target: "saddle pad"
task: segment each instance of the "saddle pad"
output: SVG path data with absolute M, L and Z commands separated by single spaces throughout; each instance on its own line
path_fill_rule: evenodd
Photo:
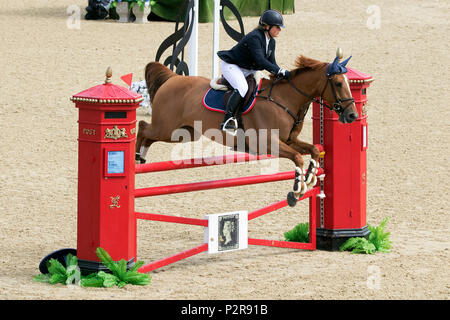
M 222 90 L 218 90 L 211 88 L 204 94 L 203 100 L 203 104 L 208 110 L 220 112 L 225 113 L 226 107 L 223 102 L 223 98 L 226 92 L 226 91 Z M 261 86 L 261 80 L 253 93 L 252 97 L 249 101 L 246 106 L 241 109 L 242 116 L 243 115 L 251 111 L 254 106 L 256 101 L 256 97 Z

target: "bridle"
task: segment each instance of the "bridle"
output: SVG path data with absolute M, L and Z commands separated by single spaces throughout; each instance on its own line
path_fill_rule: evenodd
M 320 104 L 331 110 L 336 112 L 339 116 L 344 113 L 345 109 L 355 102 L 353 97 L 342 99 L 337 98 L 335 87 L 331 79 L 334 75 L 327 75 L 327 81 L 322 91 L 320 96 L 322 96 L 329 82 L 330 84 L 333 96 L 335 101 L 331 107 L 326 104 L 322 103 Z M 295 89 L 300 92 L 292 83 L 289 79 L 289 82 L 294 88 Z M 349 101 L 343 108 L 342 103 L 346 102 Z
M 325 103 L 321 100 L 312 97 L 295 86 L 293 82 L 289 79 L 287 79 L 290 86 L 294 88 L 297 92 L 309 99 L 306 103 L 301 106 L 300 107 L 297 115 L 294 115 L 289 109 L 273 99 L 272 94 L 272 89 L 280 80 L 284 80 L 282 76 L 278 76 L 275 80 L 271 82 L 268 95 L 264 96 L 259 94 L 267 89 L 267 87 L 260 89 L 257 93 L 256 97 L 263 98 L 274 103 L 276 105 L 284 110 L 294 119 L 294 123 L 289 135 L 289 137 L 296 127 L 302 123 L 309 109 L 310 103 L 314 102 L 329 109 L 329 110 L 334 111 L 340 116 L 345 112 L 346 108 L 347 108 L 355 101 L 352 97 L 344 99 L 339 99 L 337 96 L 334 84 L 331 80 L 334 75 L 327 75 L 327 80 L 321 92 L 320 97 L 322 97 L 329 83 L 331 87 L 332 93 L 335 101 L 331 106 Z M 341 105 L 346 102 L 348 102 L 345 106 Z M 303 107 L 308 105 L 307 109 Z M 301 113 L 302 109 L 305 110 Z

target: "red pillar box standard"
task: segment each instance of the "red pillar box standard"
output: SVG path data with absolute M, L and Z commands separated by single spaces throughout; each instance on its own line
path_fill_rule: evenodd
M 367 163 L 366 151 L 368 146 L 367 109 L 367 89 L 373 80 L 371 76 L 362 73 L 354 69 L 348 68 L 347 74 L 352 95 L 354 99 L 359 116 L 352 124 L 344 124 L 338 121 L 338 115 L 314 102 L 313 107 L 313 138 L 314 144 L 320 144 L 324 146 L 325 153 L 323 161 L 325 180 L 321 185 L 325 194 L 325 199 L 317 199 L 318 203 L 316 215 L 317 219 L 317 249 L 338 250 L 341 244 L 351 237 L 366 237 L 370 234 L 366 222 L 366 191 L 367 175 L 366 171 Z
M 81 271 L 85 274 L 105 269 L 97 257 L 96 252 L 97 247 L 101 247 L 109 253 L 114 261 L 125 259 L 130 267 L 134 264 L 136 257 L 136 219 L 134 215 L 134 196 L 133 192 L 135 180 L 134 167 L 134 150 L 136 135 L 136 110 L 142 100 L 141 96 L 123 87 L 112 84 L 110 80 L 112 73 L 108 67 L 106 82 L 102 84 L 74 95 L 71 99 L 79 110 L 78 195 L 77 238 L 77 257 Z

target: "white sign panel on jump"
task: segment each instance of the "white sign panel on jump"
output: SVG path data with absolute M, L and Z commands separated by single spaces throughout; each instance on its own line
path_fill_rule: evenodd
M 243 249 L 248 247 L 248 211 L 235 211 L 224 213 L 208 215 L 204 218 L 208 219 L 208 227 L 205 228 L 204 233 L 204 242 L 208 244 L 208 253 L 218 253 Z

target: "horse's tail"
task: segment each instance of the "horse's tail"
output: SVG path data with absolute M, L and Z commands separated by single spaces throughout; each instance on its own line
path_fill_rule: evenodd
M 170 78 L 177 75 L 177 74 L 172 71 L 168 68 L 162 64 L 158 62 L 151 62 L 146 65 L 145 71 L 145 78 L 148 91 L 150 97 L 150 101 L 153 102 L 153 99 L 158 89 Z

